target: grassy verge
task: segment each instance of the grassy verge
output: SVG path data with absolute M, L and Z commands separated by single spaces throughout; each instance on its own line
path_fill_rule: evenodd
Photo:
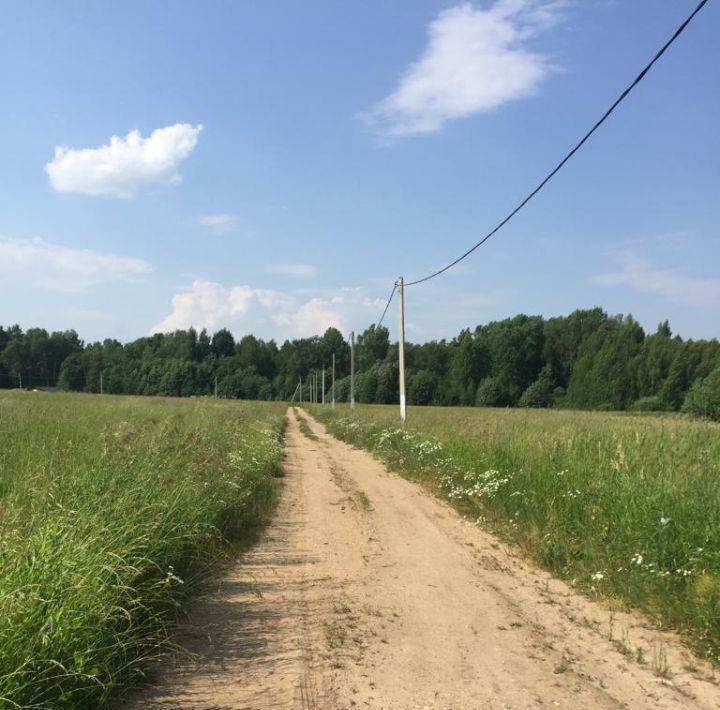
M 251 534 L 269 517 L 276 499 L 278 483 L 275 477 L 282 456 L 283 406 L 222 402 L 21 393 L 1 393 L 0 398 L 0 688 L 0 707 L 101 707 L 125 685 L 136 681 L 147 658 L 157 653 L 182 602 L 207 566 L 221 554 L 225 544 Z
M 538 562 L 586 592 L 620 600 L 651 615 L 659 624 L 683 631 L 695 649 L 716 662 L 720 661 L 720 426 L 679 417 L 520 410 L 412 409 L 409 427 L 398 428 L 396 408 L 362 407 L 352 419 L 317 408 L 312 410 L 337 437 L 367 449 L 405 476 L 425 481 L 469 516 L 521 547 Z
M 317 441 L 319 440 L 317 436 L 311 429 L 306 419 L 298 408 L 294 408 L 295 415 L 296 415 L 301 433 L 307 438 L 313 441 Z

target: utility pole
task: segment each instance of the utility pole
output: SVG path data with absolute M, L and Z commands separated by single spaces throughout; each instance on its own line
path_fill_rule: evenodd
M 301 386 L 301 379 L 294 390 L 290 403 L 291 404 L 293 403 L 296 395 L 297 395 L 298 391 L 298 390 Z
M 214 398 L 217 399 L 218 395 L 218 389 L 217 374 L 214 379 Z
M 354 332 L 351 332 L 351 362 L 350 385 L 350 408 L 352 412 L 355 408 L 354 385 L 354 351 L 355 339 Z
M 404 285 L 403 278 L 401 275 L 396 282 L 398 289 L 399 317 L 399 331 L 398 335 L 399 357 L 399 379 L 400 401 L 400 416 L 402 421 L 406 422 L 406 403 L 405 380 L 404 337 Z
M 322 373 L 322 381 L 321 385 L 322 395 L 322 403 L 324 406 L 325 402 L 325 369 L 323 366 Z
M 333 352 L 332 357 L 332 408 L 335 409 L 335 355 Z
M 301 406 L 303 402 L 303 394 L 302 381 L 302 377 L 300 377 L 300 383 L 299 402 Z
M 102 396 L 103 392 L 103 372 L 101 372 L 100 375 L 100 393 Z
M 18 374 L 19 384 L 19 388 L 22 389 L 22 376 L 20 372 Z

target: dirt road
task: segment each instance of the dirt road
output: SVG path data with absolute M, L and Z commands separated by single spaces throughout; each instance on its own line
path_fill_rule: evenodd
M 304 436 L 292 411 L 287 435 L 286 484 L 277 517 L 257 546 L 238 561 L 216 588 L 198 601 L 177 640 L 193 654 L 161 667 L 157 685 L 135 696 L 128 705 L 138 708 L 260 709 L 279 708 L 476 709 L 523 708 L 720 708 L 720 690 L 709 668 L 691 657 L 672 635 L 659 633 L 639 617 L 616 612 L 578 596 L 568 586 L 537 570 L 477 526 L 467 523 L 447 505 L 387 470 L 369 456 L 328 436 L 316 422 L 309 420 L 317 441 Z

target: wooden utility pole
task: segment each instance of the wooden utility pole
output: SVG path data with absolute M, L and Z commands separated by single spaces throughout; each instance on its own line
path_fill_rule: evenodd
M 321 384 L 322 396 L 322 404 L 325 405 L 325 369 L 323 366 L 322 373 L 322 380 Z
M 102 396 L 103 392 L 103 372 L 101 372 L 100 375 L 100 393 Z
M 406 422 L 406 403 L 405 380 L 404 336 L 404 285 L 403 278 L 401 275 L 396 282 L 398 289 L 399 317 L 399 330 L 398 335 L 399 357 L 399 384 L 400 406 L 400 416 L 402 421 Z

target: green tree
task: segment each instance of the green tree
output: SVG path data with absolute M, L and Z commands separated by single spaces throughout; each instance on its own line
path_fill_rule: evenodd
M 720 364 L 706 377 L 697 379 L 690 388 L 686 396 L 682 407 L 683 411 L 694 415 L 708 418 L 715 421 L 720 421 Z
M 82 364 L 81 355 L 76 353 L 71 355 L 66 358 L 61 367 L 57 386 L 61 389 L 69 391 L 82 391 L 85 384 L 85 375 Z
M 212 336 L 211 348 L 214 354 L 220 357 L 225 356 L 232 356 L 235 352 L 235 342 L 231 333 L 226 329 L 221 329 Z
M 421 370 L 412 374 L 408 378 L 407 388 L 408 390 L 408 400 L 409 404 L 418 405 L 428 405 L 433 402 L 438 382 L 435 374 L 426 370 Z
M 493 377 L 489 377 L 482 380 L 479 385 L 476 394 L 476 399 L 475 404 L 479 407 L 498 407 L 507 405 L 506 395 Z
M 532 408 L 543 408 L 552 407 L 554 398 L 553 395 L 554 388 L 551 367 L 545 364 L 538 377 L 524 392 L 520 398 L 517 406 Z
M 375 363 L 383 361 L 388 353 L 389 347 L 389 330 L 383 326 L 376 327 L 375 325 L 370 325 L 363 333 L 358 336 L 355 352 L 355 359 L 357 371 L 360 372 L 368 369 Z

